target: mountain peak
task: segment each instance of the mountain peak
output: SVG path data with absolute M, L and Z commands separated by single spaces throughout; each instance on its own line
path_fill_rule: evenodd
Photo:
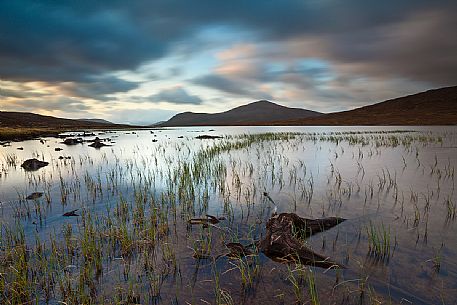
M 200 113 L 184 112 L 176 115 L 162 125 L 163 126 L 176 126 L 231 125 L 239 125 L 266 124 L 273 121 L 295 119 L 319 116 L 321 113 L 299 108 L 291 108 L 277 104 L 267 100 L 259 100 L 243 105 L 239 106 L 224 112 L 210 114 L 208 113 Z

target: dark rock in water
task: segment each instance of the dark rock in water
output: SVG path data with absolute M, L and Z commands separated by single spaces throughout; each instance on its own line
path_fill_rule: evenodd
M 178 136 L 178 138 L 184 138 L 184 136 Z
M 222 138 L 222 136 L 218 136 L 206 135 L 199 135 L 201 136 L 197 136 L 196 139 L 218 139 Z
M 33 193 L 32 193 L 25 198 L 28 200 L 35 200 L 41 197 L 42 197 L 43 193 L 41 192 L 35 192 Z
M 92 133 L 84 132 L 81 134 L 76 135 L 79 137 L 86 137 L 95 136 L 95 133 L 91 132 Z
M 48 165 L 50 163 L 43 161 L 38 160 L 34 158 L 33 159 L 29 159 L 23 162 L 21 166 L 22 167 L 27 171 L 35 171 L 39 169 Z
M 153 138 L 152 142 L 158 142 L 158 140 L 154 139 Z
M 64 218 L 65 217 L 80 216 L 75 212 L 79 210 L 77 209 L 70 211 L 63 214 Z
M 83 140 L 80 138 L 66 138 L 63 142 L 63 144 L 70 145 L 75 145 L 83 143 Z
M 90 147 L 99 148 L 106 146 L 110 146 L 111 145 L 104 144 L 101 139 L 100 140 L 97 136 L 94 140 L 88 142 L 92 142 L 93 143 L 89 145 Z
M 24 150 L 24 148 L 22 147 L 18 147 L 17 150 Z
M 267 256 L 274 260 L 284 262 L 296 262 L 307 265 L 311 265 L 324 268 L 337 267 L 343 267 L 343 266 L 330 260 L 330 259 L 314 252 L 304 245 L 303 239 L 315 234 L 330 229 L 346 220 L 336 217 L 332 217 L 321 219 L 309 219 L 303 218 L 293 213 L 282 213 L 278 215 L 273 215 L 268 221 L 266 227 L 266 232 L 265 236 L 258 244 L 258 248 Z
M 62 151 L 63 149 L 58 147 L 54 149 L 56 150 L 54 151 Z
M 95 148 L 99 148 L 107 146 L 111 146 L 106 144 L 105 144 L 101 142 L 95 142 L 91 144 L 88 146 Z

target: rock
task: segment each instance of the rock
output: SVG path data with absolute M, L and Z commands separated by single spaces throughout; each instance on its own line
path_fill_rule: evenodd
M 184 136 L 179 136 L 176 138 L 184 138 Z
M 39 169 L 48 165 L 50 163 L 43 161 L 38 160 L 34 158 L 33 159 L 29 159 L 23 162 L 21 166 L 22 167 L 27 171 L 35 171 Z
M 56 146 L 55 151 L 62 151 L 63 149 L 59 147 L 57 147 Z
M 88 141 L 93 143 L 89 145 L 90 147 L 99 148 L 106 146 L 111 146 L 103 143 L 102 144 L 102 140 L 97 137 L 94 140 Z
M 82 134 L 79 134 L 76 136 L 81 137 L 88 137 L 95 136 L 95 133 L 91 132 L 89 133 L 84 131 Z
M 63 144 L 69 145 L 73 145 L 82 144 L 83 142 L 84 141 L 80 138 L 66 138 L 63 142 Z
M 201 135 L 194 138 L 199 139 L 218 139 L 222 138 L 222 136 L 218 136 L 206 135 Z
M 154 139 L 153 138 L 152 142 L 158 142 L 158 140 Z
M 28 200 L 35 200 L 41 197 L 42 197 L 43 193 L 41 192 L 34 192 L 32 193 L 25 198 Z
M 105 144 L 101 142 L 95 142 L 89 145 L 90 147 L 97 148 L 97 149 L 102 147 L 109 146 L 111 146 L 106 144 Z
M 24 150 L 24 148 L 22 147 L 18 147 L 17 150 Z
M 76 214 L 77 213 L 75 212 L 79 210 L 77 209 L 70 211 L 63 214 L 64 217 L 73 217 L 78 216 L 80 215 Z

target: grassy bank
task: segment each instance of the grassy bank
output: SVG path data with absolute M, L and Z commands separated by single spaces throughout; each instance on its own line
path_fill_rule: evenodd
M 68 127 L 40 127 L 36 128 L 20 127 L 0 127 L 0 141 L 20 141 L 43 137 L 57 136 L 58 134 L 69 131 L 82 130 L 90 130 L 123 129 L 139 129 L 135 126 L 108 126 L 110 125 L 102 127 L 98 126 L 84 126 L 74 127 L 76 126 Z

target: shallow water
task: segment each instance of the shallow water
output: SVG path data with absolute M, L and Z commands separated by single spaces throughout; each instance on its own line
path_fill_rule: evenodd
M 394 304 L 454 304 L 457 297 L 457 239 L 455 218 L 457 199 L 455 192 L 454 170 L 457 165 L 457 127 L 201 127 L 154 130 L 122 131 L 99 134 L 99 138 L 111 138 L 110 146 L 95 150 L 85 143 L 72 146 L 63 145 L 61 139 L 46 138 L 44 144 L 37 140 L 13 143 L 8 147 L 0 147 L 0 195 L 2 232 L 1 263 L 3 300 L 12 299 L 20 278 L 14 255 L 18 244 L 27 246 L 27 280 L 22 297 L 38 299 L 40 303 L 65 301 L 101 303 L 226 304 L 280 304 L 309 303 L 313 279 L 320 304 L 372 304 L 390 302 Z M 262 237 L 266 221 L 274 212 L 294 212 L 303 217 L 312 218 L 339 216 L 348 220 L 336 227 L 307 239 L 309 247 L 345 265 L 346 269 L 332 270 L 275 263 L 263 255 L 233 261 L 221 255 L 226 252 L 224 242 L 237 241 L 248 244 Z M 206 214 L 225 216 L 226 220 L 209 229 L 188 225 L 186 220 Z M 387 253 L 383 256 L 370 251 L 370 227 L 386 237 Z M 36 172 L 25 172 L 19 165 L 32 156 L 51 163 Z M 255 138 L 247 144 L 243 135 L 272 133 L 288 133 L 287 139 Z M 194 259 L 193 253 L 209 246 L 207 259 Z M 194 138 L 201 134 L 222 135 L 223 139 L 199 140 Z M 38 200 L 24 200 L 31 192 L 44 192 Z M 236 142 L 246 144 L 217 150 L 210 148 Z M 77 208 L 78 217 L 62 217 L 63 213 Z M 24 242 L 11 242 L 11 236 L 18 236 L 24 232 Z M 37 273 L 43 281 L 33 282 Z M 263 196 L 266 191 L 274 202 Z M 60 161 L 59 156 L 71 156 Z

